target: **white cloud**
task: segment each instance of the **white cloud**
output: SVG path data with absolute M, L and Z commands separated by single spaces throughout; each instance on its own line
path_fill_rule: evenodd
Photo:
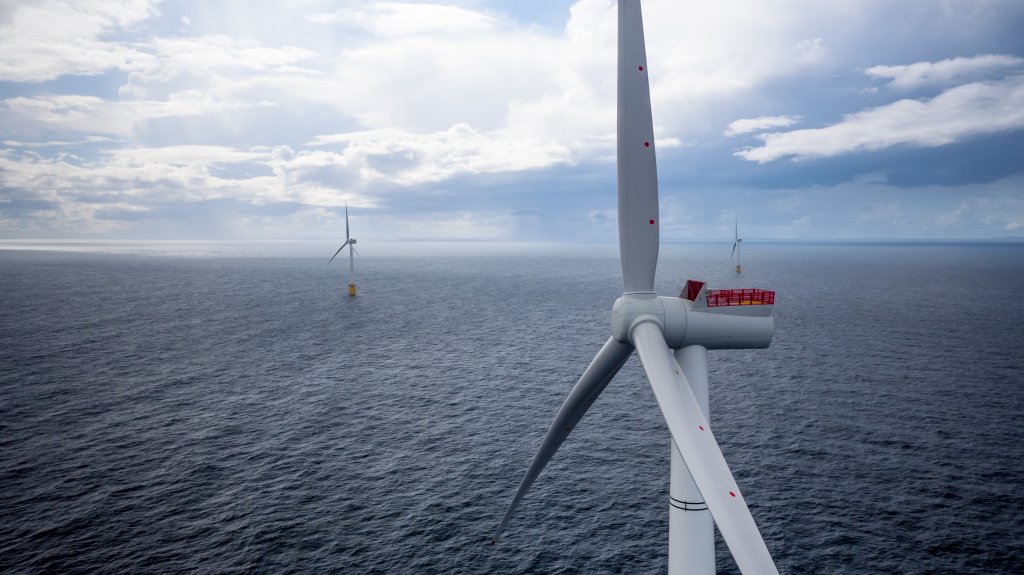
M 355 27 L 367 30 L 380 37 L 401 37 L 423 34 L 450 34 L 461 35 L 491 31 L 498 24 L 494 18 L 485 14 L 451 5 L 425 3 L 421 4 L 398 2 L 379 2 L 356 8 L 343 8 L 327 13 L 315 13 L 306 17 L 313 22 L 341 24 L 348 27 Z
M 152 56 L 127 43 L 103 40 L 111 32 L 128 28 L 145 20 L 156 13 L 157 0 L 43 0 L 16 4 L 4 22 L 0 23 L 0 80 L 20 82 L 40 82 L 65 75 L 97 74 L 110 69 L 133 70 L 152 62 Z
M 858 12 L 858 8 L 847 2 L 810 3 L 788 0 L 747 3 L 716 2 L 686 3 L 663 0 L 643 4 L 649 54 L 658 58 L 651 63 L 652 93 L 657 121 L 673 126 L 690 126 L 702 122 L 708 109 L 718 108 L 724 100 L 742 97 L 757 87 L 774 79 L 790 77 L 827 62 L 830 56 L 828 39 L 821 36 L 822 31 Z
M 264 150 L 243 151 L 224 147 L 207 145 L 178 145 L 155 148 L 124 148 L 111 151 L 107 155 L 115 165 L 138 166 L 145 166 L 157 164 L 163 164 L 182 167 L 187 166 L 196 166 L 201 167 L 222 164 L 270 160 L 271 152 Z
M 261 126 L 246 124 L 249 109 L 270 106 L 297 108 L 307 101 L 337 110 L 337 118 L 351 118 L 367 131 L 362 137 L 347 137 L 338 165 L 344 177 L 334 188 L 356 189 L 367 181 L 385 181 L 405 186 L 441 181 L 457 175 L 531 170 L 593 157 L 611 162 L 614 151 L 616 8 L 611 0 L 581 0 L 574 4 L 562 35 L 469 8 L 441 4 L 388 2 L 364 4 L 324 13 L 316 2 L 293 3 L 293 10 L 312 10 L 310 18 L 333 30 L 357 30 L 365 35 L 336 54 L 318 53 L 309 47 L 268 45 L 265 38 L 259 41 L 216 35 L 192 37 L 153 37 L 143 48 L 149 57 L 135 65 L 116 102 L 92 96 L 64 95 L 9 98 L 0 109 L 0 120 L 19 129 L 18 140 L 31 141 L 26 135 L 41 129 L 170 143 L 199 129 L 211 135 L 219 125 L 223 131 L 260 130 Z M 680 114 L 680 101 L 720 97 L 818 60 L 823 52 L 822 41 L 806 29 L 810 20 L 798 11 L 782 10 L 788 16 L 764 19 L 777 8 L 700 7 L 695 15 L 666 0 L 653 0 L 644 5 L 649 41 L 660 62 L 652 74 L 655 98 L 663 101 L 658 113 L 657 142 L 662 149 L 681 145 L 673 123 L 694 113 L 692 106 Z M 109 23 L 91 29 L 96 38 L 112 29 Z M 190 124 L 153 121 L 173 118 L 191 119 Z M 723 25 L 725 30 L 709 35 L 708 26 Z M 161 139 L 149 136 L 154 130 L 163 130 Z M 140 12 L 131 23 L 152 13 Z M 793 0 L 779 0 L 783 9 Z
M 56 140 L 36 142 L 26 142 L 14 140 L 5 140 L 1 143 L 6 146 L 17 148 L 40 148 L 80 146 L 88 144 L 96 144 L 114 142 L 111 138 L 100 136 L 90 136 L 77 140 Z
M 70 133 L 102 134 L 129 137 L 138 135 L 136 130 L 148 120 L 172 117 L 180 118 L 206 116 L 214 117 L 229 110 L 264 105 L 259 103 L 215 101 L 211 96 L 196 90 L 173 93 L 167 100 L 111 101 L 93 96 L 70 95 L 11 98 L 3 101 L 0 107 L 0 116 L 9 130 L 17 130 L 23 132 L 39 132 L 43 130 L 54 130 Z
M 109 209 L 113 203 L 126 210 L 144 211 L 147 205 L 157 201 L 195 201 L 223 197 L 251 199 L 267 194 L 278 185 L 273 177 L 227 178 L 211 174 L 210 166 L 270 159 L 268 152 L 242 152 L 210 146 L 175 146 L 161 149 L 121 149 L 105 155 L 100 159 L 89 162 L 67 156 L 49 158 L 30 152 L 17 154 L 10 150 L 0 151 L 0 184 L 10 190 L 17 190 L 57 203 L 63 211 Z
M 797 158 L 826 157 L 858 151 L 878 150 L 900 145 L 927 147 L 941 146 L 974 136 L 1024 128 L 1024 74 L 999 81 L 973 83 L 955 87 L 930 100 L 903 100 L 847 116 L 842 122 L 826 127 L 760 135 L 764 145 L 739 151 L 734 154 L 747 160 L 763 163 L 789 156 Z
M 510 136 L 556 141 L 584 153 L 603 156 L 614 146 L 616 7 L 611 0 L 581 0 L 574 3 L 564 33 L 559 36 L 534 27 L 524 27 L 496 16 L 445 5 L 388 3 L 348 9 L 319 19 L 358 28 L 369 34 L 369 40 L 339 53 L 335 67 L 322 78 L 285 79 L 292 93 L 330 95 L 333 106 L 355 116 L 362 127 L 397 126 L 428 134 L 463 122 L 484 133 L 504 127 Z M 768 79 L 792 75 L 827 58 L 825 43 L 814 28 L 816 19 L 840 17 L 850 8 L 827 6 L 796 10 L 793 0 L 784 0 L 740 8 L 717 4 L 684 6 L 665 0 L 653 0 L 644 4 L 649 54 L 656 54 L 651 72 L 656 122 L 666 138 L 679 138 L 679 126 L 687 126 L 718 99 L 738 96 Z M 448 21 L 461 23 L 442 34 L 421 33 Z M 413 25 L 405 14 L 418 14 Z
M 326 0 L 287 0 L 232 18 L 230 5 L 190 0 L 167 7 L 167 18 L 158 17 L 156 0 L 45 0 L 12 4 L 1 1 L 0 42 L 0 81 L 37 82 L 73 74 L 104 74 L 103 78 L 57 81 L 40 89 L 9 84 L 0 97 L 0 123 L 4 128 L 0 178 L 5 198 L 43 198 L 58 207 L 33 211 L 37 216 L 97 230 L 113 228 L 96 213 L 157 214 L 163 202 L 198 202 L 215 197 L 227 205 L 294 208 L 296 216 L 251 216 L 264 229 L 286 229 L 290 223 L 321 221 L 336 226 L 330 217 L 340 205 L 394 208 L 399 199 L 422 193 L 445 197 L 471 193 L 459 188 L 482 174 L 507 174 L 573 166 L 586 178 L 593 162 L 610 173 L 615 151 L 615 0 L 576 0 L 563 30 L 530 23 L 529 7 L 486 10 L 477 0 L 337 3 Z M 997 73 L 1006 75 L 1022 65 L 1016 56 L 983 56 L 867 69 L 891 88 L 961 85 L 931 100 L 906 100 L 852 114 L 832 127 L 781 132 L 798 124 L 800 116 L 756 116 L 794 109 L 785 88 L 814 75 L 816 87 L 863 66 L 864 52 L 850 47 L 869 43 L 898 0 L 810 3 L 800 0 L 767 0 L 746 5 L 645 0 L 644 7 L 658 149 L 685 145 L 696 154 L 720 153 L 722 126 L 735 118 L 724 135 L 761 134 L 762 145 L 737 154 L 753 161 L 822 156 L 900 145 L 933 146 L 975 135 L 1020 127 L 1020 88 L 1015 79 L 981 82 Z M 406 236 L 499 237 L 523 222 L 486 207 L 491 190 L 474 189 L 484 207 L 475 216 L 446 206 L 401 221 Z M 949 30 L 957 16 L 907 8 L 901 12 L 921 15 L 928 30 Z M 572 208 L 595 221 L 615 204 L 600 201 Z M 815 218 L 799 210 L 789 231 L 801 234 Z M 501 194 L 516 193 L 515 175 L 504 176 Z M 601 227 L 601 237 L 614 230 L 614 217 Z M 427 218 L 448 221 L 444 227 L 424 225 Z M 565 178 L 560 169 L 534 177 Z M 982 16 L 1008 3 L 979 7 Z M 688 186 L 677 181 L 662 184 L 665 190 Z M 816 109 L 798 110 L 804 117 L 818 117 Z
M 570 150 L 557 143 L 524 140 L 509 136 L 502 131 L 482 133 L 465 124 L 457 124 L 447 130 L 426 134 L 419 134 L 396 129 L 371 131 L 318 137 L 312 144 L 325 145 L 343 142 L 347 144 L 341 156 L 345 165 L 358 166 L 363 180 L 384 180 L 405 186 L 445 180 L 457 174 L 473 174 L 528 170 L 571 161 Z
M 305 72 L 295 64 L 313 58 L 318 55 L 310 50 L 288 46 L 276 48 L 263 45 L 256 41 L 214 35 L 195 37 L 156 38 L 149 45 L 155 56 L 154 60 L 131 74 L 126 84 L 119 89 L 121 99 L 148 100 L 160 100 L 173 98 L 180 93 L 199 93 L 206 97 L 222 100 L 241 99 L 239 92 L 254 78 L 287 76 Z M 305 74 L 316 74 L 312 70 Z
M 539 31 L 519 27 L 504 22 L 427 35 L 407 27 L 386 31 L 370 29 L 374 34 L 368 42 L 341 51 L 328 73 L 332 90 L 328 92 L 334 105 L 357 119 L 362 127 L 400 126 L 419 131 L 434 131 L 465 122 L 482 131 L 501 127 L 510 102 L 526 99 L 533 100 L 554 89 L 555 68 L 564 45 L 556 38 Z
M 796 116 L 766 116 L 762 117 L 745 119 L 740 119 L 732 122 L 722 134 L 729 137 L 745 134 L 764 131 L 773 128 L 783 128 L 791 126 L 799 122 L 800 118 Z
M 895 89 L 907 90 L 927 86 L 957 83 L 994 73 L 1024 66 L 1024 58 L 1005 55 L 994 55 L 990 54 L 971 57 L 957 57 L 934 62 L 918 62 L 910 65 L 890 66 L 875 66 L 865 70 L 867 75 L 890 80 L 888 86 Z

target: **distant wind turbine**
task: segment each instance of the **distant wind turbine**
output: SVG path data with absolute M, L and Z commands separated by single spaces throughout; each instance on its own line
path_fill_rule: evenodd
M 659 205 L 651 107 L 640 0 L 620 0 L 618 6 L 618 110 L 617 114 L 618 226 L 624 293 L 612 306 L 611 334 L 569 394 L 554 419 L 494 535 L 493 545 L 535 480 L 599 395 L 636 350 L 672 437 L 669 510 L 669 574 L 711 575 L 715 568 L 713 527 L 715 523 L 743 575 L 779 573 L 718 445 L 708 419 L 708 349 L 767 348 L 772 338 L 774 292 L 763 290 L 706 290 L 704 282 L 690 280 L 679 297 L 659 297 L 653 289 L 659 248 Z
M 736 258 L 736 273 L 741 273 L 740 254 L 740 247 L 743 240 L 738 236 L 738 218 L 735 222 L 735 229 L 734 242 L 732 250 L 731 259 L 734 255 Z
M 351 298 L 356 295 L 356 285 L 354 281 L 354 259 L 353 254 L 358 255 L 354 247 L 358 240 L 350 237 L 349 223 L 347 201 L 346 203 L 346 240 L 332 257 L 328 263 L 330 264 L 341 251 L 347 246 L 350 248 L 350 269 L 348 289 L 348 294 Z

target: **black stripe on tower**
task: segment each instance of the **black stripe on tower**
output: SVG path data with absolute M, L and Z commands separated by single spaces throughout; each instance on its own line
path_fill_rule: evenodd
M 709 509 L 704 501 L 696 502 L 689 502 L 676 499 L 670 496 L 670 504 L 671 506 L 684 511 L 701 511 Z

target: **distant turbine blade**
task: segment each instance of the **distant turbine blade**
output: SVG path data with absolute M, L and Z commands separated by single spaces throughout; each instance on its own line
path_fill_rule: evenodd
M 358 252 L 354 247 L 354 245 L 352 245 L 351 248 L 355 255 L 361 258 L 361 256 Z
M 734 256 L 736 251 L 737 243 L 739 242 L 734 242 L 733 246 L 732 247 L 732 252 L 730 258 L 731 260 Z
M 346 212 L 345 210 L 346 216 L 346 244 L 350 238 L 349 223 L 347 200 L 346 203 Z
M 678 363 L 666 344 L 660 328 L 652 322 L 646 322 L 634 327 L 632 337 L 644 369 L 672 435 L 689 470 L 742 574 L 778 574 L 777 569 L 752 517 L 693 392 Z
M 342 251 L 344 247 L 350 243 L 347 239 L 346 242 L 341 245 L 341 246 L 332 257 L 328 263 L 330 264 L 337 255 Z
M 735 226 L 734 235 L 734 240 L 738 242 L 738 219 L 735 219 L 734 222 Z
M 618 53 L 617 170 L 620 256 L 626 293 L 653 292 L 655 272 L 659 247 L 659 213 L 657 176 L 650 94 L 640 1 L 619 1 Z
M 632 347 L 610 337 L 590 364 L 574 387 L 556 415 L 515 495 L 508 508 L 491 542 L 495 543 L 528 490 L 574 427 L 579 422 L 593 402 L 617 373 L 633 351 Z

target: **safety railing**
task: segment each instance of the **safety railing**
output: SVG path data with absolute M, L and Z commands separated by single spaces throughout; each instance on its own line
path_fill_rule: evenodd
M 751 305 L 774 305 L 775 291 L 756 289 L 732 289 L 730 290 L 708 290 L 706 293 L 708 307 Z

